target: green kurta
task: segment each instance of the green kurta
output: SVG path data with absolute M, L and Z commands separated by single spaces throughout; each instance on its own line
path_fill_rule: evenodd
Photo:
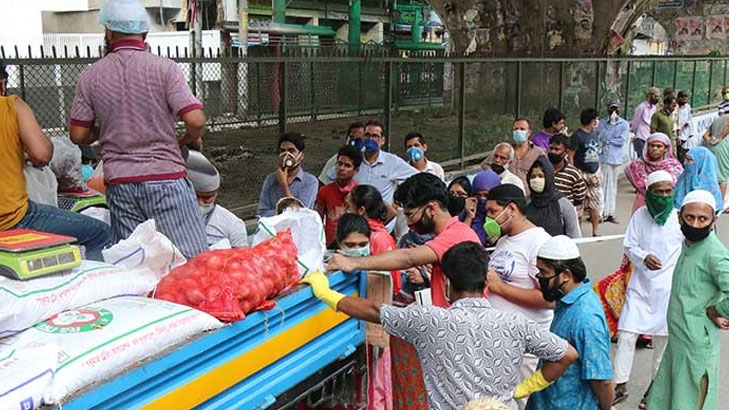
M 669 337 L 667 347 L 650 393 L 648 410 L 698 410 L 699 385 L 704 374 L 708 377 L 708 388 L 703 410 L 713 410 L 717 408 L 719 358 L 720 354 L 719 335 L 720 329 L 706 316 L 706 308 L 715 304 L 721 316 L 729 317 L 729 300 L 725 295 L 729 294 L 729 253 L 713 231 L 704 241 L 688 245 L 684 242 L 682 252 L 674 271 L 672 287 L 667 316 Z
M 708 144 L 704 146 L 714 154 L 717 160 L 717 178 L 719 182 L 727 182 L 729 179 L 729 139 L 726 138 L 715 145 Z

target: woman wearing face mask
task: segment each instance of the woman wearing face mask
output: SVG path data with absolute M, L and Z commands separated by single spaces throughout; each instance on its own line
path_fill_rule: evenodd
M 366 217 L 371 230 L 370 247 L 370 251 L 372 255 L 383 253 L 396 249 L 396 244 L 394 239 L 387 230 L 384 224 L 387 214 L 387 210 L 384 202 L 378 190 L 370 185 L 359 185 L 353 189 L 347 197 L 348 212 L 360 215 Z M 394 295 L 399 292 L 401 285 L 401 278 L 400 271 L 392 271 L 393 287 Z
M 448 186 L 448 192 L 449 192 L 447 208 L 451 216 L 459 216 L 465 208 L 467 198 L 471 195 L 472 185 L 467 176 L 459 176 L 450 182 Z
M 636 190 L 637 194 L 632 208 L 631 215 L 639 208 L 645 205 L 646 185 L 647 176 L 658 170 L 664 170 L 673 176 L 674 180 L 678 180 L 683 171 L 683 167 L 679 161 L 674 158 L 672 145 L 669 137 L 661 133 L 654 133 L 648 137 L 643 148 L 643 153 L 642 157 L 632 161 L 625 170 L 626 177 Z
M 459 217 L 465 224 L 470 226 L 478 236 L 483 246 L 489 244 L 488 236 L 484 229 L 484 225 L 486 218 L 486 204 L 489 192 L 495 187 L 501 185 L 501 178 L 492 170 L 486 170 L 478 173 L 474 178 L 472 188 L 472 196 L 466 199 L 466 205 L 464 210 Z
M 554 170 L 548 159 L 544 157 L 539 157 L 532 166 L 527 175 L 531 192 L 530 200 L 526 213 L 527 218 L 534 224 L 541 227 L 552 236 L 566 235 L 572 238 L 580 238 L 581 234 L 576 212 L 574 207 L 568 199 L 561 194 L 554 184 Z
M 679 178 L 675 188 L 675 194 L 674 203 L 676 208 L 680 208 L 681 204 L 688 193 L 695 190 L 704 190 L 709 192 L 714 196 L 717 206 L 718 213 L 723 210 L 723 201 L 718 182 L 717 175 L 717 161 L 713 154 L 705 147 L 694 147 L 686 153 L 685 171 Z
M 367 394 L 369 404 L 367 408 L 371 410 L 392 410 L 392 378 L 390 362 L 391 362 L 390 348 L 385 348 L 378 351 L 371 344 L 368 348 L 368 387 Z M 341 217 L 336 230 L 337 242 L 340 248 L 338 252 L 351 257 L 369 257 L 374 233 L 370 228 L 371 222 L 363 216 L 355 213 L 347 213 Z
M 354 257 L 364 257 L 370 255 L 370 244 L 371 230 L 368 222 L 366 218 L 356 214 L 348 213 L 343 215 L 338 223 L 336 230 L 336 238 L 340 253 Z

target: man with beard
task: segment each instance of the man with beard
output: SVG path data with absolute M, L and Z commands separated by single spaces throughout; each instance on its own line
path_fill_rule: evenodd
M 524 191 L 524 185 L 521 179 L 511 172 L 508 168 L 511 161 L 513 161 L 514 153 L 514 149 L 509 143 L 503 142 L 496 145 L 493 151 L 490 161 L 486 160 L 481 164 L 481 168 L 484 170 L 492 169 L 501 179 L 501 183 L 515 185 Z
M 668 343 L 648 399 L 648 410 L 678 410 L 691 409 L 714 410 L 718 408 L 720 341 L 720 330 L 729 330 L 729 252 L 715 233 L 717 203 L 713 194 L 704 190 L 695 190 L 684 196 L 678 218 L 685 240 L 673 276 L 667 316 L 668 328 Z
M 405 270 L 410 268 L 432 264 L 431 289 L 433 305 L 446 307 L 449 305 L 445 296 L 445 280 L 440 263 L 446 251 L 456 244 L 468 241 L 480 244 L 479 238 L 469 226 L 459 221 L 458 216 L 451 216 L 447 208 L 448 194 L 445 184 L 437 177 L 428 173 L 419 173 L 404 181 L 397 189 L 394 196 L 395 202 L 403 208 L 405 217 L 411 229 L 421 235 L 434 234 L 433 239 L 418 247 L 398 249 L 369 257 L 353 258 L 338 254 L 333 255 L 327 267 L 328 270 L 341 270 L 347 272 L 358 270 L 375 270 L 382 271 Z
M 114 242 L 127 238 L 138 225 L 149 219 L 155 219 L 157 229 L 171 240 L 188 259 L 208 249 L 205 230 L 193 187 L 186 177 L 185 163 L 180 147 L 188 145 L 199 150 L 205 121 L 202 105 L 191 92 L 186 78 L 176 62 L 148 53 L 144 42 L 149 26 L 146 9 L 137 0 L 109 0 L 99 10 L 99 21 L 104 25 L 108 54 L 85 70 L 80 76 L 70 114 L 70 139 L 77 144 L 90 144 L 98 139 L 107 189 L 107 202 L 111 215 L 111 228 Z M 176 127 L 178 118 L 185 123 L 186 135 L 178 141 Z
M 625 253 L 633 264 L 633 271 L 626 290 L 625 303 L 618 322 L 618 342 L 613 364 L 615 389 L 615 404 L 625 400 L 627 396 L 627 384 L 631 372 L 636 342 L 640 334 L 651 335 L 654 347 L 651 377 L 655 376 L 666 345 L 668 332 L 666 319 L 673 272 L 680 253 L 683 239 L 676 211 L 673 206 L 673 177 L 667 171 L 659 170 L 650 174 L 647 179 L 646 206 L 638 209 L 631 218 L 625 235 L 624 244 Z
M 587 272 L 575 242 L 567 236 L 561 235 L 550 238 L 539 250 L 537 255 L 538 279 L 542 295 L 547 302 L 556 302 L 551 331 L 568 341 L 578 351 L 579 359 L 565 373 L 562 377 L 543 390 L 531 395 L 526 410 L 611 410 L 613 401 L 612 372 L 610 366 L 610 336 L 601 302 L 593 291 L 591 282 L 587 277 Z

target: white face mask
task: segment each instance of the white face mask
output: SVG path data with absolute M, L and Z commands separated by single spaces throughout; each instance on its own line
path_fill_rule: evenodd
M 614 125 L 615 124 L 617 123 L 619 119 L 619 114 L 616 112 L 618 111 L 613 111 L 611 115 L 610 116 L 610 124 Z
M 211 212 L 212 212 L 213 209 L 216 203 L 212 202 L 208 204 L 199 204 L 199 207 L 202 215 L 204 216 Z
M 535 177 L 531 179 L 529 184 L 531 189 L 535 192 L 540 193 L 544 191 L 546 181 L 545 178 L 541 177 Z

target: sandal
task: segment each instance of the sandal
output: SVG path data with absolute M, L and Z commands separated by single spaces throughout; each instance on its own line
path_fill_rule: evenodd
M 647 401 L 645 397 L 643 399 L 642 397 L 640 404 L 638 406 L 639 409 L 643 410 L 647 409 Z
M 616 391 L 614 397 L 612 404 L 614 406 L 625 401 L 628 397 L 628 393 L 626 392 L 620 392 Z

